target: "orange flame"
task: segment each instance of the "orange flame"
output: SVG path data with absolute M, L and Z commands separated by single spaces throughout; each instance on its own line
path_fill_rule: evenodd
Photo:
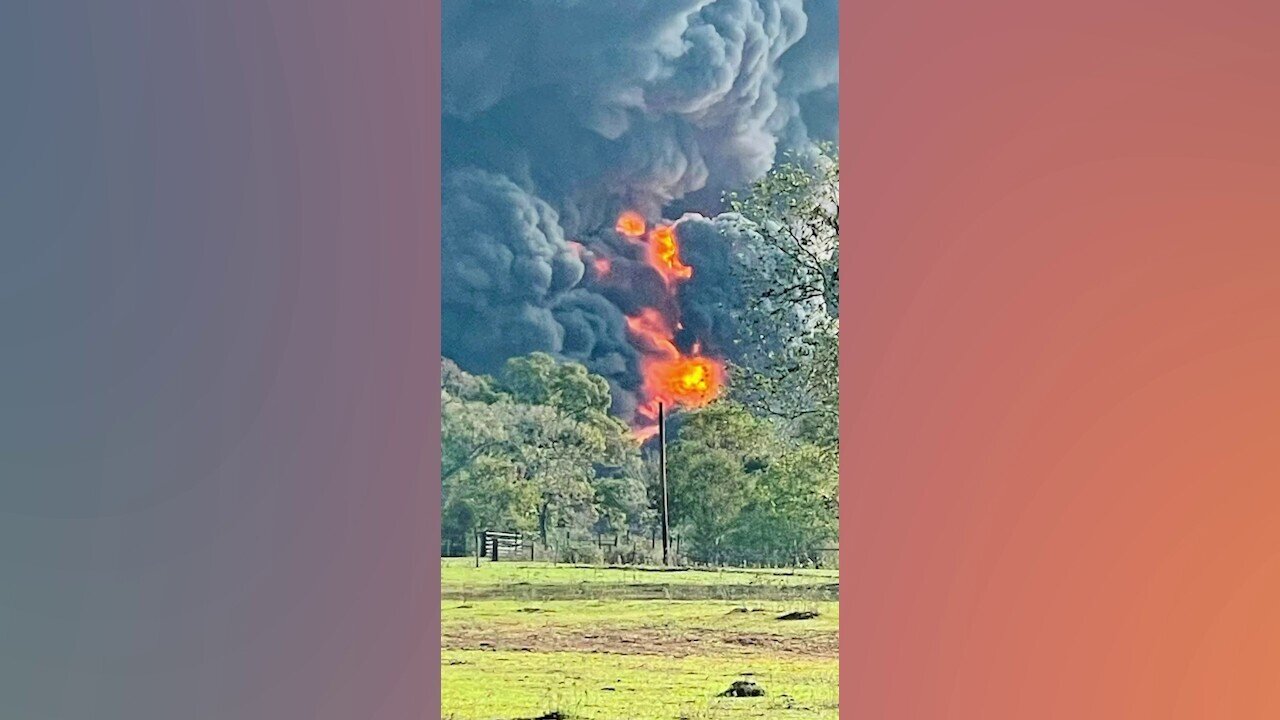
M 640 238 L 645 234 L 646 228 L 646 222 L 643 217 L 637 212 L 629 210 L 621 213 L 617 220 L 615 228 L 620 235 L 631 238 Z
M 629 331 L 637 340 L 642 355 L 640 366 L 642 378 L 641 403 L 637 410 L 639 416 L 651 422 L 636 427 L 635 432 L 642 440 L 655 433 L 659 402 L 671 407 L 697 408 L 708 404 L 719 395 L 725 382 L 725 367 L 723 362 L 702 354 L 700 347 L 695 344 L 691 353 L 683 353 L 676 344 L 674 328 L 682 328 L 678 317 L 668 317 L 655 308 L 650 307 L 626 318 Z M 646 244 L 648 264 L 661 275 L 671 294 L 674 290 L 673 284 L 691 278 L 694 269 L 682 262 L 676 230 L 673 225 L 656 225 L 645 237 L 646 225 L 644 218 L 636 211 L 625 211 L 618 217 L 616 228 L 619 234 Z
M 652 419 L 657 418 L 657 403 L 690 408 L 704 406 L 716 398 L 724 385 L 724 365 L 719 361 L 701 354 L 696 346 L 691 354 L 683 354 L 674 343 L 668 321 L 654 308 L 644 308 L 639 315 L 627 317 L 628 327 L 633 334 L 645 341 L 646 356 L 641 359 L 642 393 L 647 400 L 637 409 L 642 416 Z
M 648 346 L 644 349 L 649 353 L 655 353 L 670 358 L 678 358 L 680 354 L 672 339 L 673 335 L 666 319 L 655 308 L 643 308 L 637 316 L 627 316 L 626 321 L 629 329 L 632 333 L 645 341 Z
M 649 245 L 648 249 L 650 265 L 654 267 L 662 276 L 667 283 L 689 279 L 692 275 L 693 269 L 682 262 L 679 253 L 679 247 L 674 228 L 664 225 L 655 227 L 649 234 Z
M 671 408 L 677 407 L 694 408 L 705 406 L 718 396 L 724 384 L 724 365 L 715 359 L 699 355 L 682 355 L 674 358 L 645 358 L 641 363 L 643 378 L 642 391 L 647 400 L 638 407 L 639 414 L 651 420 L 656 419 L 660 402 Z

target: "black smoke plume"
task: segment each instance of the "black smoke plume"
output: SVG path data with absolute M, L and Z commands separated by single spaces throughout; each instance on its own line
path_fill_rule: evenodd
M 714 215 L 722 192 L 760 178 L 783 149 L 805 154 L 815 141 L 834 138 L 837 72 L 836 1 L 766 0 L 451 0 L 443 5 L 443 353 L 468 370 L 490 372 L 511 356 L 541 350 L 579 361 L 611 381 L 618 415 L 629 418 L 638 386 L 638 354 L 627 335 L 625 316 L 653 306 L 684 323 L 676 342 L 729 356 L 733 353 L 733 310 L 743 303 L 728 272 L 732 234 L 724 223 L 690 217 L 678 223 L 683 255 L 696 272 L 674 297 L 644 260 L 643 247 L 611 230 L 621 209 L 637 209 L 652 221 L 692 210 Z M 601 257 L 608 271 L 595 267 Z

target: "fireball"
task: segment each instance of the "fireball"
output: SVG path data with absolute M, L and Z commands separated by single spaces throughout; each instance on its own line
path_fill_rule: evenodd
M 720 394 L 725 381 L 724 363 L 702 354 L 696 345 L 690 353 L 681 352 L 674 342 L 669 323 L 655 308 L 644 308 L 639 315 L 627 317 L 628 328 L 640 343 L 644 354 L 640 366 L 642 377 L 642 396 L 646 399 L 639 407 L 640 416 L 655 419 L 659 401 L 671 407 L 697 408 L 708 404 Z
M 629 238 L 640 238 L 645 234 L 646 228 L 646 220 L 637 212 L 629 210 L 620 214 L 617 220 L 615 228 L 619 234 Z
M 679 252 L 679 246 L 673 226 L 662 225 L 654 228 L 649 234 L 649 262 L 652 267 L 659 272 L 667 283 L 689 279 L 692 275 L 693 269 L 682 262 Z
M 658 397 L 668 398 L 672 404 L 687 407 L 700 407 L 712 401 L 718 394 L 723 382 L 723 367 L 719 362 L 703 356 L 682 356 L 672 360 L 653 362 L 646 375 L 646 380 L 652 379 L 656 387 Z

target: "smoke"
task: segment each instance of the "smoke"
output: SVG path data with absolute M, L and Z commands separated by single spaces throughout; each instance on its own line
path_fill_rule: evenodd
M 627 336 L 625 318 L 648 306 L 679 314 L 685 327 L 676 341 L 730 354 L 733 347 L 732 308 L 741 307 L 729 274 L 728 224 L 688 217 L 678 224 L 683 251 L 696 271 L 674 299 L 636 244 L 612 232 L 619 210 L 635 208 L 651 220 L 693 209 L 714 215 L 721 191 L 746 185 L 766 172 L 782 149 L 804 154 L 814 141 L 834 137 L 836 72 L 836 0 L 539 0 L 517 3 L 488 0 L 453 0 L 443 5 L 443 253 L 444 353 L 468 370 L 491 371 L 511 356 L 539 349 L 580 361 L 612 382 L 618 415 L 629 416 L 638 386 L 637 353 Z
M 733 269 L 738 262 L 734 252 L 745 245 L 738 240 L 749 228 L 737 215 L 726 213 L 711 219 L 698 215 L 686 215 L 675 224 L 681 241 L 681 249 L 686 261 L 697 269 L 692 278 L 680 287 L 678 295 L 680 317 L 683 327 L 676 337 L 677 344 L 687 351 L 696 341 L 704 349 L 718 356 L 737 359 L 739 344 L 745 339 L 741 335 L 743 328 L 736 312 L 749 301 Z
M 565 332 L 551 308 L 581 280 L 586 268 L 566 243 L 555 209 L 503 177 L 474 168 L 452 172 L 442 180 L 442 342 L 447 354 L 463 365 L 490 370 L 508 357 L 537 350 L 562 351 Z
M 639 389 L 638 354 L 626 338 L 625 318 L 619 308 L 601 295 L 580 288 L 567 293 L 557 304 L 553 314 L 564 330 L 561 354 L 583 363 L 591 372 L 610 379 L 613 391 L 613 413 L 629 418 L 635 409 L 635 392 Z

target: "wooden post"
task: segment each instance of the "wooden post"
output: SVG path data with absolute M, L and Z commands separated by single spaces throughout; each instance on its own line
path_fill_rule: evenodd
M 491 561 L 496 562 L 499 560 L 499 536 L 494 536 L 492 543 L 491 557 Z
M 663 558 L 663 566 L 670 565 L 670 539 L 666 460 L 665 408 L 663 403 L 659 401 L 658 408 L 659 464 L 659 470 L 661 493 L 661 523 Z
M 480 560 L 483 550 L 483 542 L 484 532 L 476 532 L 475 567 L 480 567 Z

